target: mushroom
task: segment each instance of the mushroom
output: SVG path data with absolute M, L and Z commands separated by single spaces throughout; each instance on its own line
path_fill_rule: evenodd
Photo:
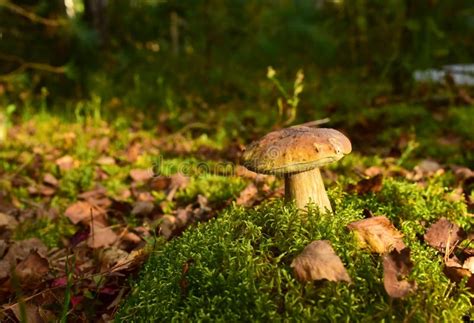
M 347 154 L 351 152 L 351 144 L 348 138 L 337 130 L 325 128 L 314 128 L 303 126 L 297 126 L 279 130 L 269 133 L 259 140 L 252 143 L 246 150 L 243 156 L 244 165 L 249 169 L 258 173 L 278 175 L 283 176 L 285 180 L 285 196 L 287 200 L 295 200 L 298 209 L 304 209 L 309 202 L 313 202 L 323 212 L 327 210 L 333 212 L 326 192 L 319 168 L 327 164 L 337 161 Z

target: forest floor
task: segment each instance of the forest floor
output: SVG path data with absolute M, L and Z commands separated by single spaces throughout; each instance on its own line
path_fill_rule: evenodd
M 119 311 L 122 318 L 153 318 L 218 317 L 232 319 L 231 312 L 220 312 L 229 302 L 204 297 L 228 286 L 237 296 L 233 299 L 240 309 L 244 299 L 257 302 L 261 307 L 244 310 L 241 317 L 262 319 L 291 317 L 303 319 L 323 306 L 334 305 L 326 315 L 357 317 L 357 310 L 379 318 L 418 317 L 418 312 L 429 311 L 430 319 L 453 318 L 469 314 L 474 270 L 468 259 L 473 259 L 474 191 L 474 106 L 462 104 L 431 108 L 422 105 L 380 102 L 362 111 L 347 124 L 338 122 L 354 143 L 354 152 L 323 172 L 336 215 L 331 219 L 311 209 L 307 217 L 323 219 L 307 225 L 314 231 L 295 232 L 293 240 L 287 235 L 297 224 L 303 226 L 297 212 L 290 206 L 282 206 L 283 184 L 277 177 L 256 175 L 238 164 L 242 149 L 252 138 L 215 138 L 204 133 L 168 132 L 118 118 L 109 122 L 91 114 L 72 121 L 46 113 L 15 119 L 9 127 L 7 138 L 0 145 L 0 297 L 3 304 L 0 316 L 2 322 L 30 320 L 109 321 Z M 355 221 L 382 215 L 404 235 L 404 243 L 411 248 L 411 271 L 397 273 L 405 279 L 390 292 L 384 282 L 387 269 L 369 252 L 360 252 L 352 234 L 346 234 L 348 225 Z M 310 241 L 319 239 L 330 240 L 356 287 L 342 283 L 310 286 L 302 290 L 292 275 L 291 261 Z M 202 286 L 217 279 L 219 273 L 204 275 L 210 265 L 204 256 L 196 267 L 187 262 L 206 247 L 215 252 L 214 246 L 227 243 L 230 256 L 237 255 L 258 259 L 253 265 L 272 264 L 266 270 L 245 273 L 248 280 L 260 282 L 262 288 L 257 296 L 231 288 L 235 281 L 200 289 L 186 276 L 189 267 Z M 226 235 L 218 226 L 231 230 L 243 223 L 272 231 L 257 239 L 253 232 L 244 240 L 255 247 L 242 253 L 233 249 L 235 237 Z M 437 233 L 438 244 L 425 236 L 429 227 L 443 218 L 451 221 Z M 275 269 L 283 283 L 267 279 L 270 269 Z M 204 237 L 207 225 L 195 225 L 210 220 L 209 237 Z M 448 239 L 448 248 L 436 250 L 443 239 Z M 406 292 L 399 303 L 395 301 L 400 288 Z M 267 224 L 278 217 L 278 230 Z M 274 301 L 276 293 L 282 295 L 286 302 Z M 280 250 L 272 256 L 261 256 L 270 250 Z M 362 305 L 370 294 L 370 309 Z M 163 274 L 163 281 L 156 282 L 156 272 Z M 195 310 L 207 304 L 209 312 Z M 234 269 L 245 268 L 239 262 Z M 264 247 L 262 238 L 270 239 Z M 256 217 L 267 220 L 258 223 Z M 141 271 L 140 280 L 135 274 Z

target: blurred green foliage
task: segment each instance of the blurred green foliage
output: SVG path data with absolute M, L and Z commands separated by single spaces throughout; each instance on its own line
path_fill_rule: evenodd
M 291 82 L 290 75 L 303 66 L 306 74 L 324 78 L 333 74 L 355 74 L 360 78 L 389 78 L 395 91 L 406 86 L 407 76 L 416 68 L 425 68 L 447 63 L 468 61 L 474 48 L 469 36 L 474 30 L 474 4 L 469 0 L 451 1 L 394 1 L 361 0 L 351 1 L 269 0 L 257 1 L 153 1 L 104 1 L 74 0 L 75 17 L 66 16 L 67 9 L 62 0 L 2 0 L 0 4 L 1 35 L 0 48 L 0 72 L 9 77 L 0 79 L 16 83 L 16 87 L 7 92 L 17 101 L 18 90 L 31 90 L 19 98 L 27 103 L 31 96 L 40 96 L 42 87 L 47 87 L 54 98 L 87 98 L 97 92 L 107 101 L 117 96 L 124 106 L 176 113 L 176 109 L 200 108 L 204 110 L 235 100 L 257 103 L 270 90 L 260 84 L 267 66 L 275 66 Z M 49 23 L 56 22 L 57 26 L 41 23 L 13 12 L 6 3 L 14 4 L 38 17 L 47 18 Z M 27 61 L 65 68 L 63 73 L 52 73 L 43 66 L 26 66 L 13 75 L 9 75 Z M 107 3 L 103 8 L 87 9 L 94 3 Z

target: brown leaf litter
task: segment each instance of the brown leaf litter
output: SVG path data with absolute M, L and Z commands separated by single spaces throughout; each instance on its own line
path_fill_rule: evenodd
M 360 180 L 357 184 L 351 184 L 347 187 L 349 192 L 354 192 L 360 195 L 363 195 L 369 193 L 377 193 L 381 191 L 383 184 L 383 176 L 382 174 L 378 174 L 374 176 L 369 178 Z
M 383 254 L 388 253 L 395 249 L 399 251 L 406 247 L 402 239 L 403 234 L 395 228 L 388 218 L 384 216 L 377 216 L 370 218 L 361 220 L 350 223 L 347 227 L 352 231 L 353 231 L 361 248 L 367 248 L 376 253 Z
M 453 247 L 466 238 L 466 233 L 458 226 L 445 218 L 442 218 L 433 224 L 432 224 L 425 234 L 424 239 L 427 244 L 441 252 L 446 254 L 450 254 Z
M 341 260 L 334 251 L 329 241 L 325 240 L 318 240 L 312 242 L 304 248 L 302 252 L 292 261 L 291 266 L 293 269 L 294 274 L 299 281 L 306 282 L 317 280 L 340 281 L 351 282 L 351 279 Z
M 410 248 L 404 248 L 400 250 L 394 249 L 388 254 L 384 255 L 383 259 L 384 283 L 384 287 L 388 295 L 393 298 L 401 298 L 416 290 L 416 282 L 407 280 L 407 277 L 413 268 L 413 264 L 410 258 Z

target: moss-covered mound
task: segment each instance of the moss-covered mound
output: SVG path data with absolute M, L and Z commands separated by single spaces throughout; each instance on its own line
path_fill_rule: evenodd
M 471 311 L 470 296 L 464 287 L 455 287 L 442 273 L 442 258 L 420 238 L 430 223 L 443 216 L 448 218 L 469 230 L 472 226 L 463 204 L 445 201 L 444 190 L 440 184 L 432 183 L 425 189 L 409 183 L 386 180 L 380 193 L 363 197 L 348 195 L 340 190 L 330 191 L 336 215 L 319 215 L 313 210 L 306 217 L 277 201 L 268 203 L 254 209 L 230 208 L 216 219 L 189 230 L 181 237 L 168 243 L 151 258 L 133 287 L 132 292 L 116 317 L 119 322 L 216 320 L 221 321 L 382 321 L 456 321 Z M 358 249 L 353 235 L 345 228 L 348 223 L 363 218 L 363 208 L 367 208 L 376 214 L 384 214 L 405 234 L 404 241 L 412 250 L 411 257 L 415 265 L 410 278 L 416 280 L 419 289 L 405 299 L 397 300 L 388 298 L 383 286 L 383 274 L 380 256 Z M 290 266 L 291 261 L 311 240 L 328 239 L 341 258 L 353 280 L 353 284 L 322 282 L 301 285 L 293 276 Z

